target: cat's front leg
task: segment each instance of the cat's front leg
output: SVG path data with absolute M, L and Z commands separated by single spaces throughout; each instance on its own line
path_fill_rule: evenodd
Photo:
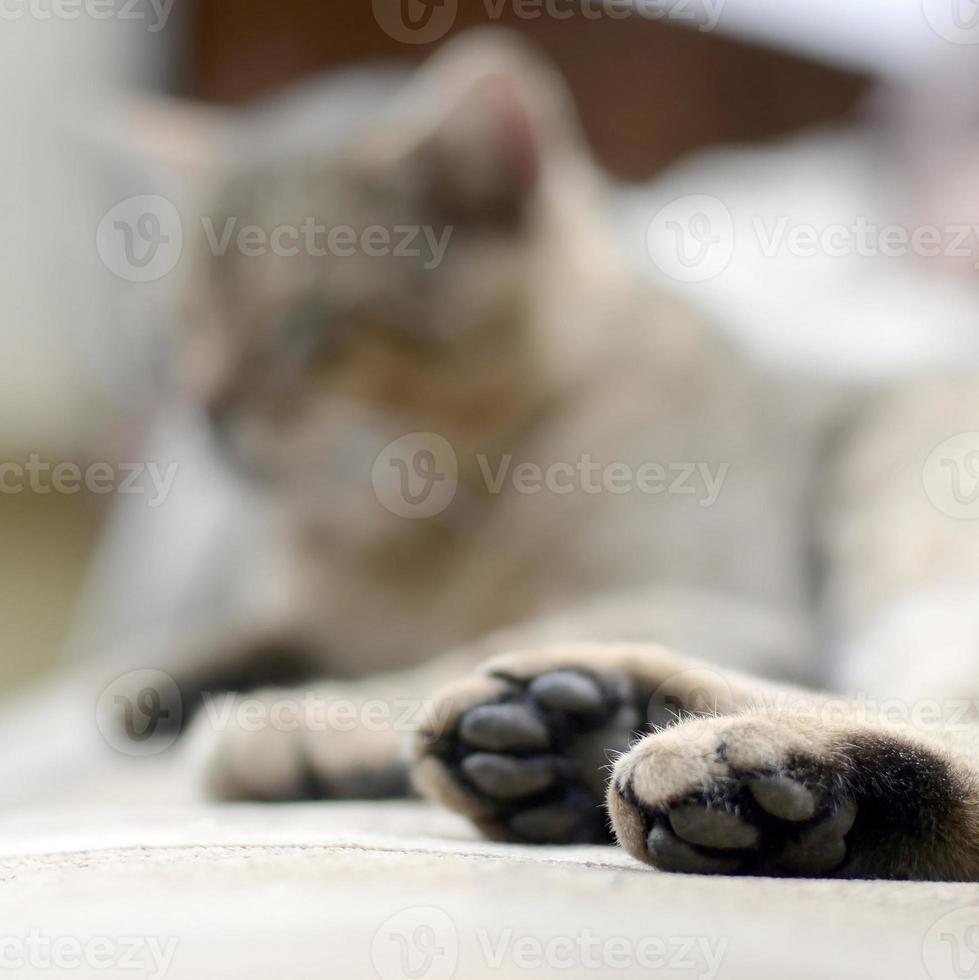
M 435 724 L 434 715 L 443 708 L 430 694 L 448 678 L 467 674 L 478 661 L 474 649 L 435 658 L 413 668 L 350 680 L 321 680 L 302 685 L 270 687 L 206 698 L 187 737 L 192 742 L 192 756 L 200 761 L 199 777 L 209 797 L 225 800 L 280 802 L 313 799 L 363 799 L 405 796 L 411 792 L 407 744 L 412 734 Z
M 367 684 L 318 683 L 296 688 L 265 688 L 218 697 L 205 704 L 188 735 L 202 761 L 200 779 L 208 797 L 226 801 L 286 802 L 315 799 L 365 799 L 405 796 L 409 791 L 409 781 L 402 748 L 406 732 L 415 724 L 417 705 L 413 699 L 391 697 Z

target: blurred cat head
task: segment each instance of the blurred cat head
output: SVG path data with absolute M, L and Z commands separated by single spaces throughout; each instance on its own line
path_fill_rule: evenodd
M 389 442 L 411 431 L 433 432 L 447 439 L 461 459 L 492 448 L 524 420 L 543 393 L 534 390 L 536 345 L 532 324 L 542 254 L 548 247 L 546 211 L 574 202 L 554 200 L 555 174 L 571 161 L 584 161 L 565 91 L 552 70 L 507 33 L 477 32 L 449 45 L 395 92 L 359 104 L 340 126 L 327 126 L 328 98 L 316 87 L 231 126 L 205 150 L 184 154 L 208 171 L 203 206 L 185 209 L 185 234 L 192 246 L 178 359 L 181 382 L 207 417 L 223 452 L 242 470 L 272 486 L 342 514 L 345 494 L 354 499 L 369 489 L 371 461 Z

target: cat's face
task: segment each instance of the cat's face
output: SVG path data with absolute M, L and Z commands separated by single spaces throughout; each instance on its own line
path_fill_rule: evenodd
M 547 141 L 509 56 L 482 41 L 466 53 L 447 53 L 402 95 L 338 146 L 273 153 L 226 180 L 200 231 L 202 249 L 194 269 L 183 361 L 188 386 L 206 414 L 222 448 L 237 466 L 271 486 L 352 515 L 369 484 L 372 461 L 385 445 L 407 433 L 421 431 L 442 435 L 466 457 L 491 445 L 524 407 L 535 353 L 526 327 L 533 301 L 541 181 L 546 180 Z M 481 50 L 492 71 L 472 61 Z

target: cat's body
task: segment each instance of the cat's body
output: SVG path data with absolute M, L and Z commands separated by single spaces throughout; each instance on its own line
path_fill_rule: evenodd
M 963 542 L 921 491 L 919 460 L 979 409 L 979 388 L 967 384 L 929 417 L 877 398 L 865 424 L 848 400 L 761 374 L 708 327 L 630 273 L 604 223 L 603 182 L 580 147 L 562 92 L 547 70 L 510 42 L 477 37 L 446 53 L 390 108 L 361 120 L 341 149 L 284 144 L 224 182 L 210 225 L 219 229 L 227 216 L 265 228 L 298 227 L 312 214 L 327 227 L 421 228 L 444 251 L 401 261 L 393 255 L 204 255 L 196 262 L 184 359 L 192 397 L 210 417 L 216 449 L 246 481 L 262 488 L 245 511 L 249 544 L 215 561 L 197 593 L 195 616 L 164 624 L 144 665 L 172 671 L 187 694 L 255 684 L 254 660 L 295 647 L 320 679 L 313 689 L 324 703 L 424 702 L 432 686 L 472 669 L 487 654 L 523 647 L 605 640 L 665 643 L 727 668 L 833 687 L 858 681 L 870 696 L 942 696 L 979 681 L 979 668 L 943 681 L 941 664 L 891 663 L 876 617 L 897 617 L 906 591 L 933 583 L 944 622 L 961 616 L 956 643 L 967 644 L 970 612 L 942 591 L 949 576 L 979 582 L 979 543 Z M 569 819 L 552 774 L 526 773 L 528 746 L 546 737 L 525 714 L 492 716 L 483 731 L 470 712 L 517 697 L 504 683 L 482 679 L 441 703 L 453 736 L 484 752 L 439 754 L 439 736 L 420 747 L 419 782 L 429 794 L 476 817 L 489 832 L 527 839 L 580 839 L 594 835 Z M 211 749 L 210 786 L 223 797 L 382 795 L 400 787 L 402 730 L 395 724 L 292 730 L 233 722 L 215 732 L 206 713 L 194 724 Z M 558 673 L 556 703 L 574 703 L 578 671 L 609 680 L 604 701 L 628 709 L 667 680 L 655 652 L 625 659 L 583 663 L 557 648 L 543 674 Z M 630 731 L 663 719 L 639 713 L 585 753 L 598 774 L 601 754 L 627 748 Z M 457 471 L 458 491 L 418 520 L 417 506 Z M 617 831 L 636 853 L 652 829 L 635 830 L 612 801 Z M 266 706 L 301 696 L 278 684 L 256 694 Z M 798 858 L 794 870 L 826 871 L 840 862 Z M 503 787 L 504 813 L 474 799 Z M 650 844 L 655 863 L 695 869 L 696 860 L 666 859 Z M 293 122 L 302 131 L 315 125 L 308 107 Z M 569 743 L 550 750 L 583 766 Z M 927 637 L 929 611 L 917 611 L 916 630 Z M 551 724 L 546 692 L 530 689 Z M 893 413 L 902 419 L 901 439 L 893 439 Z

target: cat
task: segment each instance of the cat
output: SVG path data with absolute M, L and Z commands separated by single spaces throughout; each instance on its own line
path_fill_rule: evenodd
M 152 638 L 124 644 L 131 663 L 166 670 L 195 711 L 185 736 L 204 751 L 203 784 L 219 800 L 380 797 L 418 790 L 497 839 L 544 843 L 618 841 L 639 859 L 672 871 L 979 879 L 979 819 L 971 723 L 897 724 L 874 699 L 967 699 L 979 685 L 974 659 L 979 549 L 974 524 L 951 519 L 930 501 L 920 475 L 929 453 L 977 417 L 979 385 L 970 377 L 924 379 L 888 390 L 848 392 L 760 370 L 714 328 L 639 275 L 609 226 L 610 184 L 589 157 L 568 93 L 554 70 L 523 42 L 500 31 L 478 31 L 449 42 L 409 80 L 379 86 L 338 124 L 316 86 L 245 119 L 213 126 L 167 118 L 168 141 L 183 131 L 182 159 L 196 161 L 183 212 L 194 241 L 174 357 L 182 390 L 173 412 L 201 458 L 248 499 L 219 541 Z M 236 232 L 263 229 L 248 253 Z M 315 219 L 317 247 L 301 239 Z

